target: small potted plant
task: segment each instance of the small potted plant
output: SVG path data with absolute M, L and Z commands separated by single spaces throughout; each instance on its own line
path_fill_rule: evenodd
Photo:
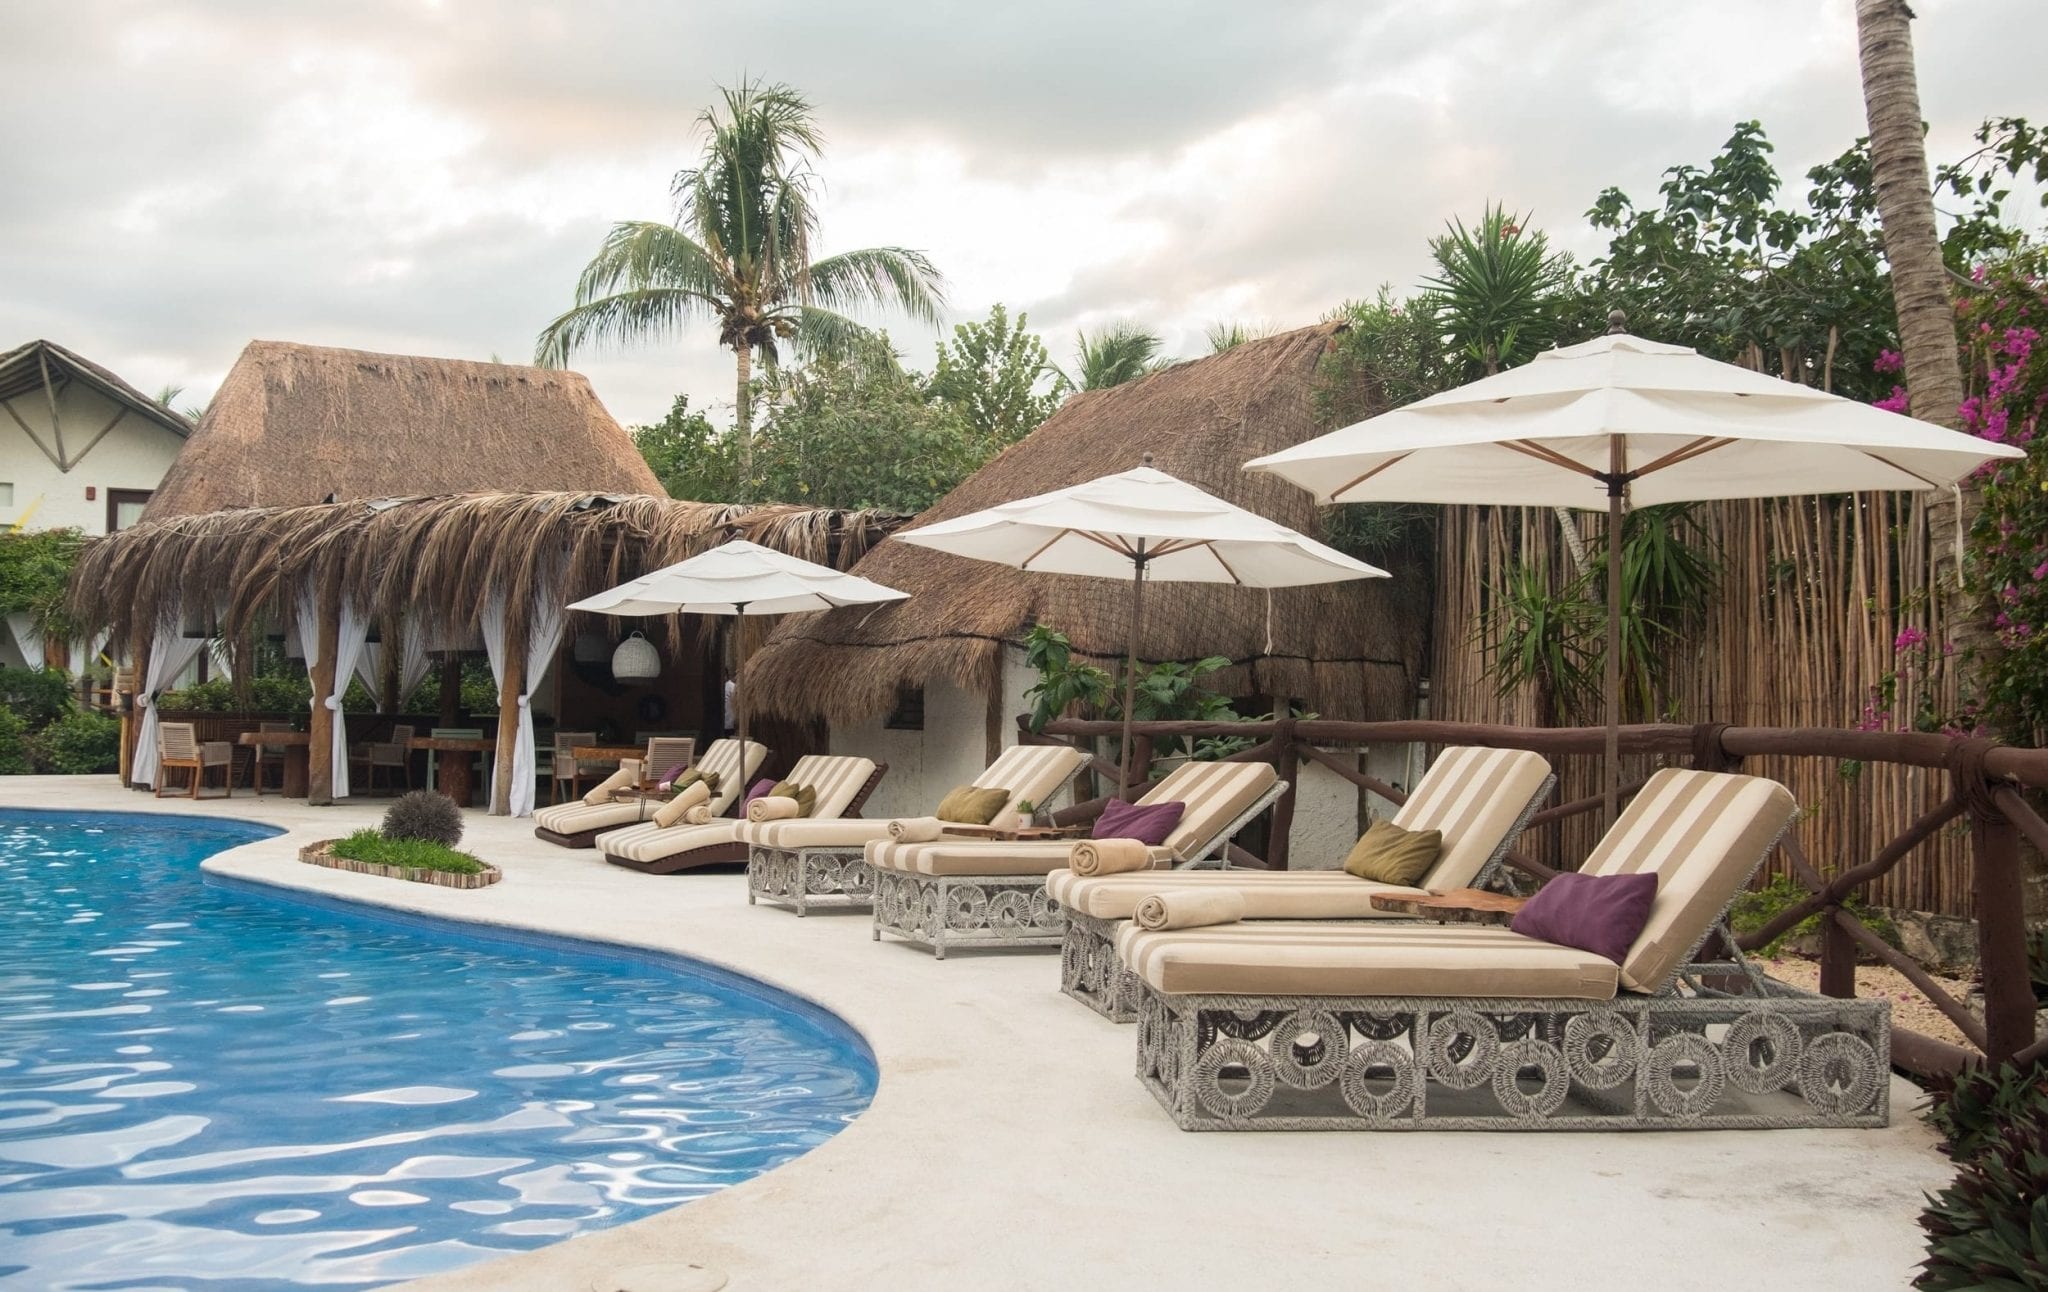
M 1009 815 L 1008 829 L 1016 830 L 1035 825 L 1035 808 L 1032 802 L 1028 800 L 1019 800 Z

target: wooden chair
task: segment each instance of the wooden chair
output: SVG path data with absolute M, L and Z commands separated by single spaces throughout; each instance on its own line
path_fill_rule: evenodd
M 574 732 L 557 730 L 553 747 L 550 803 L 557 802 L 564 782 L 571 784 L 570 797 L 582 797 L 581 780 L 585 775 L 599 775 L 603 770 L 598 764 L 576 759 L 571 751 L 574 747 L 595 745 L 597 740 L 595 731 Z
M 693 758 L 695 741 L 694 737 L 655 736 L 648 739 L 643 764 L 643 787 L 655 785 L 671 770 L 689 766 Z
M 206 772 L 215 767 L 222 769 L 224 790 L 232 796 L 233 744 L 223 741 L 198 742 L 194 723 L 163 723 L 159 725 L 158 742 L 159 765 L 154 790 L 155 797 L 164 797 L 168 772 L 175 768 L 190 772 L 189 797 L 196 799 Z
M 277 774 L 277 788 L 283 792 L 285 754 L 283 745 L 258 745 L 254 747 L 250 770 L 252 787 L 259 798 L 265 792 L 265 769 L 274 768 Z M 292 723 L 271 721 L 258 723 L 258 732 L 289 732 L 293 730 Z
M 405 789 L 411 790 L 410 772 L 411 752 L 409 745 L 415 734 L 415 728 L 410 725 L 395 725 L 389 741 L 365 743 L 351 752 L 351 764 L 363 766 L 365 773 L 363 788 L 368 792 L 376 788 L 376 774 L 378 769 L 397 770 Z M 391 779 L 387 776 L 387 786 Z

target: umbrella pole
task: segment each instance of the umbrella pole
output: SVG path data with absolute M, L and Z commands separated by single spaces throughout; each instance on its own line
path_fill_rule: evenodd
M 746 603 L 734 603 L 734 634 L 735 677 L 734 702 L 737 734 L 740 744 L 738 766 L 743 770 L 746 765 L 746 746 L 748 738 L 748 712 L 743 678 L 744 658 L 744 612 Z M 742 786 L 743 795 L 747 787 Z
M 1618 794 L 1618 742 L 1620 718 L 1620 620 L 1622 608 L 1622 555 L 1623 503 L 1628 481 L 1623 468 L 1623 446 L 1620 436 L 1611 440 L 1611 469 L 1607 482 L 1609 501 L 1607 521 L 1606 634 L 1605 666 L 1606 718 L 1603 777 L 1606 824 L 1611 828 L 1617 818 Z
M 1131 784 L 1132 729 L 1134 714 L 1135 670 L 1138 656 L 1139 634 L 1143 605 L 1143 593 L 1146 559 L 1144 542 L 1140 539 L 1134 563 L 1134 579 L 1130 634 L 1128 643 L 1122 743 L 1120 753 L 1118 796 L 1129 795 Z

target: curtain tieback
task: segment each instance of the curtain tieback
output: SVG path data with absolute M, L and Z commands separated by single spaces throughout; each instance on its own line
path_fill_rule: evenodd
M 330 696 L 324 701 L 325 707 L 331 711 L 339 711 L 341 708 L 341 698 L 337 696 Z

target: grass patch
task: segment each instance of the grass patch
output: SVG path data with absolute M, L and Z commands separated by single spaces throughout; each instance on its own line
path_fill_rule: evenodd
M 384 865 L 468 875 L 482 873 L 486 867 L 479 859 L 441 844 L 423 840 L 387 838 L 374 829 L 363 829 L 335 842 L 331 850 L 337 856 L 353 860 Z

